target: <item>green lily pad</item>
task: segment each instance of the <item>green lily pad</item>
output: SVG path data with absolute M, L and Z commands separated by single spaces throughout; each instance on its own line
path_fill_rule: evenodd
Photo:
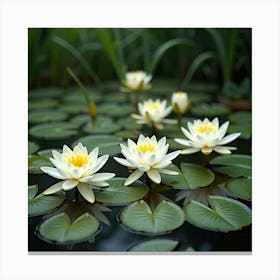
M 139 181 L 133 183 L 132 185 L 128 186 L 124 186 L 125 178 L 114 178 L 110 180 L 108 180 L 109 186 L 103 190 L 100 190 L 100 192 L 96 193 L 96 201 L 108 204 L 115 205 L 120 205 L 127 204 L 134 201 L 141 199 L 146 195 L 149 190 L 148 186 Z
M 88 115 L 90 114 L 84 114 L 80 115 L 77 115 L 70 119 L 70 123 L 72 123 L 78 126 L 79 126 L 88 122 L 92 120 L 90 116 Z
M 252 132 L 252 130 L 251 123 L 242 123 L 238 124 L 230 124 L 229 128 L 228 129 L 228 133 L 236 133 L 240 132 L 242 134 L 239 137 L 242 139 L 250 139 Z
M 230 109 L 222 104 L 216 103 L 206 104 L 208 103 L 203 103 L 199 105 L 192 106 L 190 110 L 191 110 L 192 114 L 198 116 L 204 116 L 213 117 L 225 115 L 230 113 Z
M 62 139 L 67 138 L 76 134 L 77 133 L 76 126 L 72 124 L 65 122 L 59 122 L 61 123 L 56 123 L 42 124 L 34 126 L 29 130 L 29 134 L 33 136 L 33 137 L 45 139 Z
M 126 101 L 126 95 L 124 93 L 120 92 L 113 92 L 115 93 L 107 94 L 105 95 L 104 100 L 108 102 L 116 102 L 121 103 Z
M 34 142 L 28 141 L 28 154 L 33 154 L 35 152 L 39 149 L 39 145 L 38 145 Z
M 247 200 L 251 200 L 252 196 L 252 179 L 246 178 L 236 178 L 238 179 L 234 179 L 230 180 L 227 184 L 227 187 L 233 194 L 242 199 Z
M 226 174 L 232 177 L 249 176 L 251 176 L 252 170 L 252 160 L 251 156 L 247 155 L 235 154 L 233 155 L 219 156 L 211 159 L 210 162 L 211 165 L 224 165 L 213 169 L 217 172 L 224 174 Z
M 40 99 L 42 100 L 29 101 L 28 104 L 28 109 L 31 110 L 40 109 L 53 108 L 59 103 L 55 100 L 49 99 Z
M 110 118 L 99 117 L 95 120 L 89 120 L 83 128 L 83 131 L 87 133 L 93 134 L 94 133 L 111 133 L 116 131 L 120 129 L 119 125 L 111 120 Z
M 62 112 L 49 110 L 47 111 L 37 110 L 35 111 L 29 112 L 28 117 L 28 121 L 31 123 L 39 123 L 48 122 L 61 121 L 66 119 L 68 115 Z
M 52 152 L 54 150 L 59 151 L 57 152 L 62 153 L 62 149 L 52 148 L 54 149 L 46 149 L 38 151 L 38 155 L 42 156 L 48 159 L 51 157 L 53 157 Z
M 54 97 L 58 97 L 64 93 L 64 88 L 54 87 L 48 87 L 46 88 L 39 88 L 32 90 L 31 89 L 28 93 L 28 97 L 31 98 L 39 98 Z
M 139 137 L 139 133 L 135 132 L 137 131 L 127 130 L 121 130 L 123 131 L 119 131 L 115 133 L 116 136 L 128 139 L 128 138 L 133 139 L 135 139 Z
M 81 103 L 65 103 L 61 105 L 60 106 L 59 108 L 62 112 L 66 113 L 73 114 L 83 113 L 87 113 L 89 112 L 89 108 L 87 104 Z
M 87 102 L 84 97 L 80 90 L 78 89 L 73 91 L 72 91 L 65 94 L 63 100 L 65 101 L 63 102 L 74 103 L 87 104 Z M 94 92 L 95 93 L 90 92 L 89 95 L 89 99 L 95 102 L 97 102 L 103 99 L 102 95 L 100 93 Z
M 143 200 L 134 202 L 123 208 L 120 214 L 120 222 L 128 228 L 133 230 L 137 232 L 158 234 L 163 233 L 167 233 L 175 229 L 180 227 L 184 222 L 184 213 L 181 208 L 177 205 L 173 203 L 167 201 L 163 201 L 159 203 L 153 213 L 148 204 Z
M 37 196 L 36 195 L 38 191 L 38 189 L 37 185 L 33 186 L 29 186 L 28 189 L 28 215 L 31 216 L 35 216 L 44 214 L 57 207 L 62 204 L 66 197 L 62 194 L 57 194 L 45 196 L 46 195 L 41 194 Z
M 32 155 L 28 157 L 28 172 L 32 173 L 39 174 L 43 173 L 39 167 L 46 166 L 52 167 L 52 165 L 48 158 L 44 157 L 45 156 Z
M 238 123 L 251 123 L 252 121 L 252 114 L 249 112 L 237 112 L 230 114 L 228 117 L 228 118 L 231 122 Z
M 233 199 L 224 197 L 216 196 L 209 196 L 208 200 L 212 208 L 212 209 L 208 207 L 203 204 L 196 201 L 191 201 L 185 204 L 184 209 L 187 221 L 196 226 L 200 228 L 216 231 L 220 231 L 225 232 L 238 230 L 243 227 L 251 224 L 251 210 L 245 205 L 240 202 Z
M 100 105 L 97 107 L 98 113 L 113 116 L 122 116 L 127 115 L 127 116 L 131 113 L 135 111 L 135 109 L 133 105 L 127 105 L 112 103 L 107 103 Z
M 100 155 L 106 155 L 104 154 L 115 155 L 121 153 L 120 144 L 122 142 L 122 138 L 117 137 L 112 135 L 89 135 L 91 136 L 86 136 L 79 139 L 72 144 L 73 147 L 79 143 L 80 142 L 85 146 L 86 146 L 89 151 L 92 151 L 95 147 L 99 147 L 99 151 Z
M 133 130 L 139 129 L 143 126 L 140 124 L 136 123 L 136 120 L 129 117 L 130 118 L 120 118 L 117 122 L 119 126 L 126 129 Z
M 165 185 L 171 186 L 177 189 L 194 189 L 208 186 L 210 184 L 214 181 L 215 177 L 214 173 L 210 170 L 207 168 L 197 165 L 185 163 L 181 163 L 181 171 L 174 165 L 172 165 L 167 169 L 179 172 L 179 175 L 173 176 L 175 175 L 162 175 L 162 183 L 167 184 Z
M 41 223 L 39 227 L 39 235 L 44 239 L 50 241 L 60 243 L 58 244 L 76 243 L 88 240 L 93 238 L 95 234 L 99 231 L 100 225 L 99 221 L 92 215 L 88 213 L 83 214 L 72 222 L 70 221 L 69 216 L 65 213 L 60 213 L 49 218 Z
M 128 251 L 139 252 L 165 252 L 172 251 L 178 246 L 179 242 L 180 241 L 168 239 L 152 239 L 154 240 L 149 240 L 141 242 L 131 247 Z

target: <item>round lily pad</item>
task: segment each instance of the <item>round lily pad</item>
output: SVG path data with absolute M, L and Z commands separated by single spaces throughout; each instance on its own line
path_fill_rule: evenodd
M 61 105 L 60 104 L 60 108 L 59 106 L 60 111 L 71 114 L 86 113 L 90 112 L 89 111 L 89 108 L 87 104 L 85 103 L 65 103 Z
M 76 126 L 67 122 L 59 122 L 61 123 L 56 123 L 42 124 L 34 126 L 29 130 L 29 134 L 33 136 L 33 137 L 45 139 L 62 139 L 67 138 L 76 134 L 77 133 Z
M 233 199 L 224 197 L 216 196 L 209 196 L 208 200 L 212 208 L 210 208 L 201 203 L 192 200 L 185 204 L 184 209 L 187 221 L 197 227 L 209 230 L 226 232 L 231 231 L 239 230 L 243 227 L 251 224 L 251 210 L 245 205 L 240 202 Z
M 125 207 L 121 212 L 119 217 L 123 225 L 132 230 L 141 233 L 147 233 L 160 234 L 167 233 L 175 229 L 180 227 L 184 222 L 185 218 L 184 213 L 181 208 L 177 205 L 173 203 L 167 201 L 163 201 L 159 203 L 153 212 L 147 203 L 143 200 L 137 201 Z
M 153 240 L 149 240 L 141 242 L 140 242 L 128 249 L 128 251 L 137 252 L 165 252 L 172 251 L 178 246 L 179 242 L 180 241 L 169 239 L 151 239 Z
M 143 126 L 140 124 L 136 123 L 136 120 L 129 117 L 130 118 L 120 118 L 117 122 L 119 126 L 124 128 L 127 129 L 132 130 L 139 129 Z
M 40 109 L 52 108 L 56 106 L 59 103 L 55 100 L 49 99 L 39 99 L 41 100 L 29 101 L 28 104 L 28 108 L 29 110 Z
M 228 133 L 241 133 L 241 135 L 239 137 L 242 139 L 250 139 L 252 132 L 252 128 L 251 123 L 239 123 L 237 124 L 230 124 L 229 128 L 228 129 Z
M 214 117 L 228 114 L 229 112 L 230 114 L 230 109 L 224 105 L 218 103 L 206 104 L 208 103 L 203 103 L 201 104 L 190 107 L 192 108 L 190 109 L 193 115 L 199 116 L 203 116 Z
M 123 131 L 119 131 L 115 133 L 116 136 L 128 139 L 129 138 L 131 139 L 135 139 L 139 137 L 139 133 L 135 131 L 129 130 L 121 130 Z
M 173 175 L 162 175 L 162 183 L 167 184 L 165 185 L 171 186 L 177 189 L 193 189 L 198 188 L 205 187 L 209 185 L 214 181 L 215 177 L 214 173 L 210 170 L 208 168 L 197 165 L 185 163 L 181 163 L 181 171 L 174 165 L 172 165 L 167 169 L 175 171 L 179 173 L 180 174 L 175 176 Z
M 65 198 L 66 197 L 62 194 L 57 194 L 45 196 L 46 195 L 41 194 L 37 196 L 36 195 L 38 191 L 38 187 L 36 185 L 34 186 L 29 186 L 28 189 L 28 215 L 31 216 L 35 216 L 44 214 L 57 207 L 62 204 Z
M 123 205 L 143 198 L 147 193 L 149 189 L 146 185 L 139 181 L 135 182 L 132 184 L 128 186 L 124 186 L 125 178 L 114 178 L 110 180 L 108 180 L 109 186 L 103 190 L 100 190 L 100 192 L 96 193 L 96 201 L 108 204 L 115 205 Z
M 114 155 L 118 154 L 121 152 L 120 145 L 122 138 L 110 135 L 89 135 L 91 136 L 86 136 L 79 139 L 72 144 L 73 147 L 79 143 L 80 142 L 84 145 L 86 146 L 89 151 L 93 150 L 95 147 L 99 147 L 99 151 L 100 155 L 106 155 L 104 154 Z
M 233 155 L 219 156 L 211 159 L 210 162 L 211 165 L 221 165 L 220 167 L 216 167 L 215 166 L 214 171 L 234 177 L 247 176 L 251 176 L 252 170 L 252 160 L 251 156 L 247 155 L 235 154 Z
M 238 123 L 251 123 L 252 121 L 252 114 L 249 112 L 237 112 L 230 114 L 228 117 L 228 118 L 231 122 Z
M 44 157 L 45 156 L 32 155 L 28 157 L 28 172 L 32 173 L 39 174 L 43 173 L 40 168 L 40 167 L 44 166 L 48 166 L 51 167 L 52 165 L 48 158 Z
M 236 178 L 238 179 L 234 179 L 230 180 L 227 184 L 227 187 L 233 194 L 242 199 L 247 200 L 251 200 L 252 194 L 252 179 L 246 178 Z
M 191 104 L 204 102 L 208 102 L 211 98 L 212 97 L 208 94 L 206 93 L 197 92 L 193 93 L 189 93 L 188 95 L 189 101 L 190 99 Z
M 67 118 L 67 114 L 59 111 L 55 111 L 51 110 L 47 111 L 36 110 L 36 111 L 29 112 L 28 117 L 28 121 L 31 123 L 39 123 L 48 122 L 61 121 L 66 119 Z
M 52 148 L 54 149 L 46 149 L 38 151 L 38 155 L 42 156 L 48 159 L 51 157 L 53 157 L 52 152 L 54 150 L 59 151 L 57 152 L 62 153 L 62 149 Z
M 98 113 L 113 116 L 122 116 L 127 115 L 127 116 L 131 113 L 135 111 L 135 110 L 134 106 L 129 104 L 130 105 L 111 103 L 106 103 L 101 105 L 100 105 L 97 107 Z
M 31 98 L 39 98 L 54 97 L 58 97 L 64 93 L 64 88 L 54 87 L 49 87 L 45 88 L 39 88 L 31 90 L 28 93 L 28 97 Z
M 39 146 L 34 142 L 28 141 L 28 154 L 33 154 L 35 152 L 39 149 Z
M 98 220 L 92 215 L 88 213 L 83 214 L 73 221 L 70 221 L 69 216 L 65 213 L 60 213 L 49 218 L 41 223 L 39 227 L 39 236 L 45 240 L 62 244 L 76 243 L 88 240 L 93 238 L 98 232 L 100 228 L 100 224 Z
M 116 131 L 120 128 L 118 124 L 114 122 L 109 118 L 100 117 L 95 120 L 91 120 L 87 122 L 85 126 L 83 127 L 83 131 L 87 133 L 111 133 Z
M 121 103 L 126 101 L 126 95 L 124 93 L 120 92 L 113 92 L 115 93 L 106 94 L 104 98 L 105 101 L 110 102 L 117 102 Z

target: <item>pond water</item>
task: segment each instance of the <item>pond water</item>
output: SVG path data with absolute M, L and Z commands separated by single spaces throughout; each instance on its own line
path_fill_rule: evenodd
M 51 155 L 49 149 L 60 150 L 64 144 L 71 146 L 80 139 L 89 135 L 93 136 L 104 135 L 105 137 L 98 140 L 101 144 L 114 143 L 100 149 L 103 154 L 110 153 L 110 159 L 100 172 L 114 172 L 117 177 L 127 178 L 129 174 L 127 168 L 115 162 L 112 157 L 119 152 L 119 142 L 126 142 L 127 138 L 137 139 L 140 130 L 146 135 L 151 137 L 151 128 L 141 127 L 135 124 L 135 120 L 131 119 L 129 115 L 134 111 L 134 106 L 126 101 L 126 95 L 111 88 L 116 84 L 112 83 L 104 94 L 92 89 L 91 97 L 95 100 L 97 107 L 97 118 L 93 125 L 87 114 L 87 106 L 78 88 L 67 89 L 49 88 L 30 90 L 29 95 L 29 155 L 29 186 L 37 184 L 39 194 L 58 180 L 40 172 L 38 167 L 46 164 L 45 159 Z M 248 225 L 239 230 L 226 233 L 203 229 L 186 222 L 180 227 L 166 234 L 140 234 L 128 229 L 119 222 L 118 217 L 124 206 L 107 206 L 113 211 L 105 213 L 112 226 L 103 224 L 101 229 L 92 240 L 69 245 L 60 245 L 53 242 L 44 240 L 38 236 L 38 226 L 42 221 L 43 215 L 28 217 L 28 247 L 29 251 L 116 251 L 126 251 L 134 245 L 141 241 L 157 239 L 168 239 L 180 241 L 174 251 L 251 251 L 251 226 Z M 220 104 L 212 107 L 208 105 L 217 103 L 212 92 L 216 90 L 215 86 L 200 85 L 189 91 L 192 104 L 190 109 L 182 123 L 186 128 L 186 122 L 195 118 L 203 118 L 207 116 L 211 119 L 218 115 L 221 123 L 229 119 L 233 120 L 229 132 L 243 131 L 242 136 L 234 142 L 234 146 L 238 147 L 236 154 L 251 155 L 251 126 L 250 113 L 244 112 L 239 115 Z M 149 93 L 143 93 L 141 100 L 151 96 L 155 98 L 167 99 L 169 103 L 174 86 L 174 82 L 167 85 L 160 84 Z M 182 162 L 192 163 L 202 165 L 204 157 L 200 154 L 180 156 L 173 161 L 177 167 Z M 168 140 L 182 135 L 178 128 L 167 125 L 165 130 L 158 132 L 156 137 L 167 136 Z M 170 188 L 161 194 L 174 201 L 178 190 L 174 188 Z M 251 208 L 251 201 L 235 198 Z M 170 141 L 170 151 L 180 148 Z M 183 200 L 176 203 L 183 208 Z M 74 197 L 74 193 L 69 193 L 69 197 Z M 170 118 L 177 118 L 174 114 Z M 97 141 L 94 137 L 93 144 Z M 207 104 L 201 106 L 201 102 Z

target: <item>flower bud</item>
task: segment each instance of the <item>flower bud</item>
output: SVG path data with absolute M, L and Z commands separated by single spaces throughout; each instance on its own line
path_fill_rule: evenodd
M 183 92 L 174 92 L 172 96 L 172 97 L 171 101 L 173 110 L 176 114 L 181 115 L 187 112 L 187 111 L 189 107 L 190 101 L 189 101 L 187 93 Z

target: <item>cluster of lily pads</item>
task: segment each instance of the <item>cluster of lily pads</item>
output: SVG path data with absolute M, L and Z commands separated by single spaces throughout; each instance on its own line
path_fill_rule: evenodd
M 152 77 L 141 71 L 127 73 L 121 90 L 129 95 L 117 93 L 103 95 L 93 91 L 87 96 L 95 101 L 86 104 L 76 92 L 64 94 L 57 90 L 42 92 L 43 100 L 38 98 L 39 92 L 34 91 L 29 94 L 29 173 L 47 174 L 52 183 L 46 187 L 45 183 L 30 185 L 28 189 L 28 216 L 44 216 L 38 227 L 38 235 L 42 240 L 59 244 L 72 244 L 92 240 L 102 229 L 102 224 L 111 225 L 106 213 L 111 211 L 110 207 L 123 205 L 117 219 L 125 228 L 137 234 L 159 235 L 166 234 L 181 227 L 186 221 L 197 227 L 208 230 L 225 232 L 234 231 L 251 224 L 251 210 L 247 205 L 251 198 L 251 156 L 241 154 L 230 154 L 237 147 L 225 146 L 239 137 L 247 139 L 250 137 L 250 114 L 246 112 L 231 113 L 228 118 L 235 124 L 225 121 L 221 126 L 218 117 L 231 112 L 220 104 L 208 105 L 209 95 L 197 92 L 189 95 L 184 92 L 173 92 L 170 107 L 166 99 L 150 97 L 170 89 L 166 88 L 152 92 L 150 81 Z M 166 239 L 148 240 L 129 249 L 133 251 L 172 250 L 178 245 L 177 241 Z M 175 199 L 165 196 L 164 192 L 171 189 L 178 190 Z M 208 116 L 200 119 L 184 117 L 190 109 L 193 114 Z M 194 163 L 187 155 L 196 153 L 202 164 Z M 127 176 L 119 176 L 116 166 L 125 167 Z M 39 145 L 43 146 L 48 139 L 48 148 L 35 153 L 39 149 Z M 61 144 L 62 150 L 57 147 L 49 148 L 53 140 L 56 145 Z M 128 102 L 132 96 L 135 100 L 134 105 Z M 244 137 L 242 127 L 247 124 L 246 132 Z M 166 119 L 171 114 L 177 118 Z M 221 111 L 213 109 L 216 105 Z M 75 141 L 68 143 L 74 136 Z M 203 108 L 209 113 L 203 114 Z M 213 157 L 214 153 L 222 154 Z M 184 204 L 178 204 L 182 199 Z

